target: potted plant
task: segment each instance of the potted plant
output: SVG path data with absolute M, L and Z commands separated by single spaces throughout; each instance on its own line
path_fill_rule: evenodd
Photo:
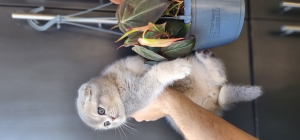
M 119 41 L 127 37 L 123 45 L 118 48 L 122 47 L 135 46 L 131 49 L 145 58 L 149 60 L 148 63 L 156 63 L 162 61 L 175 59 L 179 57 L 184 57 L 190 54 L 195 46 L 195 37 L 186 38 L 186 36 L 190 27 L 191 23 L 186 23 L 182 20 L 177 20 L 178 15 L 184 13 L 184 4 L 183 0 L 169 0 L 171 1 L 163 0 L 126 0 L 120 4 L 117 10 L 116 15 L 118 22 L 117 26 L 124 34 L 121 38 L 116 41 Z
M 198 50 L 211 48 L 227 44 L 237 39 L 242 29 L 244 21 L 245 7 L 244 0 L 111 0 L 114 1 L 123 1 L 119 6 L 115 17 L 97 18 L 90 18 L 76 17 L 89 12 L 98 9 L 111 5 L 112 3 L 101 5 L 84 11 L 69 15 L 42 15 L 36 13 L 43 11 L 43 6 L 32 10 L 28 13 L 13 13 L 11 17 L 21 19 L 27 19 L 31 26 L 40 31 L 44 31 L 56 24 L 58 28 L 63 24 L 67 24 L 95 30 L 119 35 L 121 33 L 104 29 L 100 27 L 95 27 L 78 23 L 86 23 L 109 24 L 116 25 L 123 33 L 119 41 L 127 37 L 122 47 L 134 46 L 133 50 L 154 63 L 186 56 L 190 54 L 192 50 Z M 40 25 L 36 20 L 49 20 L 46 24 Z
M 134 46 L 132 50 L 149 60 L 148 63 L 152 64 L 162 61 L 175 59 L 179 57 L 184 57 L 189 55 L 194 50 L 210 48 L 230 43 L 238 37 L 242 29 L 244 17 L 244 0 L 234 0 L 230 1 L 214 0 L 124 0 L 119 6 L 116 13 L 116 17 L 118 21 L 117 27 L 125 34 L 116 41 L 119 41 L 127 37 L 123 45 L 118 48 L 123 47 Z

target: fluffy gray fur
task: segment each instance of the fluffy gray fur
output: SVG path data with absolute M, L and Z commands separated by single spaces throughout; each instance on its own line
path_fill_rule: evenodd
M 158 97 L 167 86 L 181 92 L 187 96 L 199 105 L 219 115 L 220 115 L 222 110 L 226 110 L 234 103 L 242 101 L 250 101 L 260 96 L 262 92 L 260 87 L 256 86 L 235 86 L 227 83 L 224 66 L 221 60 L 216 57 L 209 50 L 195 52 L 195 55 L 184 58 L 179 58 L 172 61 L 162 62 L 152 67 L 146 64 L 144 59 L 139 56 L 133 56 L 122 59 L 116 62 L 103 71 L 99 77 L 92 78 L 91 80 L 81 86 L 78 92 L 77 105 L 78 114 L 86 124 L 95 129 L 108 129 L 118 127 L 125 123 L 128 117 L 138 110 L 146 106 Z M 99 115 L 98 113 L 98 107 L 105 109 L 105 115 Z M 104 125 L 106 121 L 110 122 L 110 125 Z

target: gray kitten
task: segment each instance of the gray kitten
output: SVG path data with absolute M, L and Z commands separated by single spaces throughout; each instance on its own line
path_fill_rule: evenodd
M 179 58 L 172 61 L 162 62 L 156 65 L 152 66 L 147 65 L 142 57 L 138 56 L 130 57 L 117 61 L 102 72 L 101 76 L 93 78 L 89 81 L 81 86 L 78 92 L 77 105 L 78 113 L 81 118 L 86 124 L 95 129 L 109 129 L 118 127 L 125 123 L 127 118 L 137 111 L 146 106 L 158 97 L 167 86 L 183 93 L 199 105 L 219 115 L 220 115 L 222 110 L 226 110 L 234 103 L 242 101 L 251 101 L 261 95 L 261 89 L 257 86 L 234 86 L 227 83 L 224 67 L 220 59 L 216 58 L 209 50 L 195 52 L 195 55 L 184 58 Z M 172 121 L 171 124 L 175 127 Z

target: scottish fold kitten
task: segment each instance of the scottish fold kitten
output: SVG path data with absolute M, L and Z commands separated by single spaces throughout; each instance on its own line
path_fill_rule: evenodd
M 86 124 L 95 129 L 109 129 L 118 127 L 126 122 L 126 118 L 130 117 L 133 113 L 146 106 L 159 96 L 167 86 L 181 92 L 187 96 L 197 104 L 219 115 L 220 115 L 222 110 L 226 110 L 234 103 L 242 101 L 249 101 L 261 96 L 261 88 L 257 86 L 235 86 L 227 83 L 226 76 L 223 64 L 220 59 L 216 58 L 212 52 L 208 50 L 195 52 L 195 54 L 185 58 L 181 58 L 171 61 L 162 62 L 156 65 L 152 66 L 145 64 L 145 60 L 139 56 L 132 56 L 119 60 L 105 69 L 99 77 L 95 77 L 81 86 L 78 91 L 77 106 L 78 113 L 81 118 Z

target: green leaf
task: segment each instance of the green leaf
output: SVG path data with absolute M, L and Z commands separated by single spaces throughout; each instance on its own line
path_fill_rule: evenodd
M 173 37 L 177 36 L 178 33 L 183 29 L 185 24 L 184 21 L 178 20 L 167 20 L 166 23 L 167 21 L 166 27 L 166 31 L 169 32 L 170 36 L 174 36 Z M 185 37 L 184 35 L 183 37 Z
M 119 6 L 116 12 L 116 16 L 119 22 L 119 27 L 121 31 L 125 33 L 127 28 L 131 28 L 144 26 L 148 24 L 150 22 L 154 23 L 160 18 L 167 7 L 168 7 L 169 3 L 167 0 L 124 0 Z
M 165 32 L 165 28 L 166 24 L 165 23 L 163 24 L 153 24 L 153 27 L 149 28 L 150 29 L 146 32 L 145 37 L 146 38 L 156 39 L 161 38 L 164 36 Z
M 135 32 L 137 32 L 137 30 L 131 30 L 127 32 L 123 35 L 116 41 L 114 42 L 117 42 L 123 39 L 129 35 Z
M 191 24 L 192 23 L 186 23 L 188 24 L 184 24 L 183 28 L 179 31 L 175 37 L 185 37 L 189 31 Z
M 148 30 L 151 30 L 161 32 L 165 32 L 165 29 L 166 23 L 162 23 L 164 24 L 153 24 L 153 26 Z
M 168 31 L 170 35 L 170 36 L 178 38 L 179 37 L 185 37 L 189 30 L 191 25 L 190 23 L 185 24 L 184 21 L 178 20 L 167 20 L 166 29 L 166 31 Z
M 170 5 L 166 11 L 165 12 L 166 15 L 177 17 L 177 16 L 181 10 L 182 12 L 183 10 L 183 2 L 185 1 L 181 0 L 172 0 L 171 4 Z
M 153 31 L 147 31 L 144 37 L 147 38 L 156 39 L 161 38 L 162 35 L 157 35 L 160 33 Z
M 187 40 L 179 41 L 172 43 L 169 47 L 165 48 L 162 48 L 162 55 L 166 57 L 167 58 L 171 59 L 175 59 L 179 57 L 185 57 L 189 55 L 193 50 L 195 46 L 196 39 L 194 38 L 191 40 Z
M 141 46 L 135 45 L 137 46 L 135 46 L 131 49 L 134 51 L 145 58 L 150 59 L 148 60 L 159 61 L 157 62 L 161 61 L 168 60 L 162 56 L 155 53 Z
M 155 52 L 158 52 L 162 49 L 159 47 L 147 47 L 148 50 Z
M 139 44 L 138 39 L 141 38 L 143 33 L 141 32 L 137 32 L 130 34 L 126 40 L 125 40 L 124 44 L 127 48 L 127 46 L 132 46 L 138 44 Z

